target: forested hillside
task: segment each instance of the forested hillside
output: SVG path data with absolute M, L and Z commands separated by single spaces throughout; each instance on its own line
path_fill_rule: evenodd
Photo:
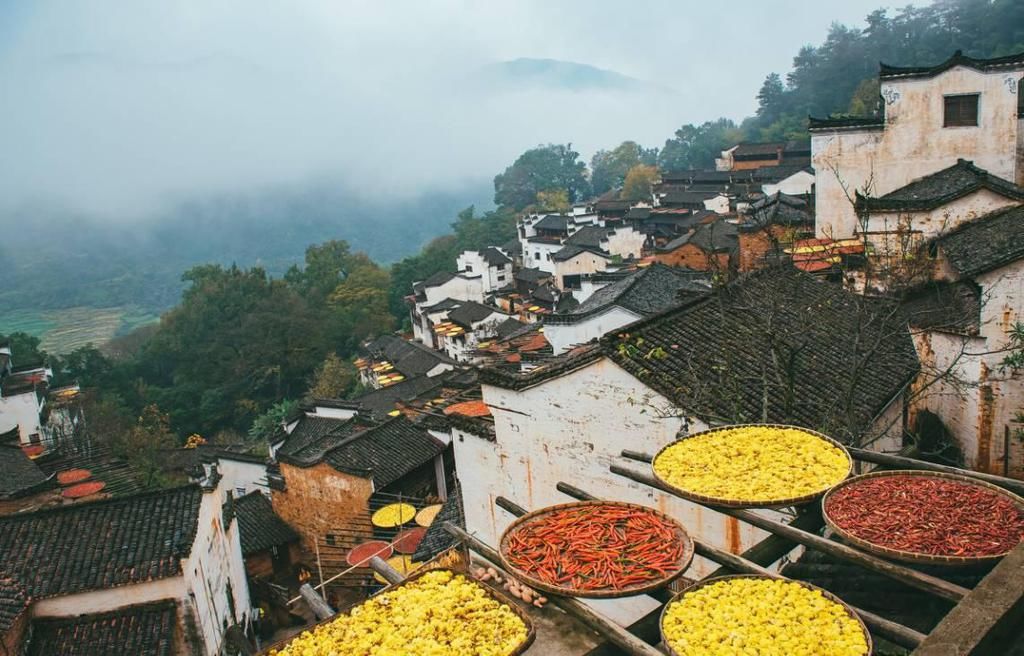
M 180 224 L 142 244 L 130 242 L 107 263 L 81 264 L 86 260 L 58 259 L 46 275 L 88 278 L 89 266 L 123 267 L 126 285 L 140 285 L 166 301 L 155 280 L 166 265 L 153 261 L 153 247 L 172 251 L 179 247 L 175 236 L 198 230 L 204 216 L 215 222 L 206 257 L 215 263 L 189 268 L 179 282 L 185 289 L 177 306 L 164 315 L 159 325 L 115 341 L 107 356 L 94 348 L 82 348 L 62 358 L 50 358 L 62 382 L 78 379 L 88 390 L 90 422 L 111 434 L 152 430 L 164 440 L 167 425 L 179 440 L 192 433 L 241 439 L 256 425 L 256 433 L 315 385 L 319 393 L 341 396 L 355 392 L 354 373 L 348 364 L 361 340 L 402 326 L 412 282 L 455 267 L 455 257 L 461 250 L 501 244 L 515 235 L 515 217 L 525 210 L 564 211 L 571 202 L 618 189 L 627 197 L 644 194 L 658 170 L 711 166 L 720 150 L 742 140 L 806 139 L 806 115 L 874 112 L 878 91 L 873 82 L 879 60 L 902 65 L 939 63 L 958 49 L 980 58 L 1024 50 L 1024 3 L 1017 1 L 945 0 L 928 7 L 873 12 L 861 28 L 834 24 L 822 45 L 801 47 L 787 76 L 770 74 L 758 94 L 758 114 L 738 123 L 724 118 L 698 125 L 684 125 L 659 148 L 628 141 L 593 155 L 589 167 L 571 145 L 545 144 L 525 152 L 494 178 L 494 210 L 479 212 L 472 206 L 450 216 L 451 233 L 431 240 L 418 254 L 381 266 L 440 228 L 429 223 L 453 198 L 428 200 L 415 211 L 420 223 L 383 221 L 368 210 L 357 222 L 374 240 L 329 241 L 307 248 L 302 266 L 280 267 L 288 247 L 320 241 L 311 225 L 321 226 L 329 213 L 313 199 L 276 214 L 290 222 L 286 239 L 257 225 L 245 228 L 214 220 L 231 212 L 196 209 Z M 14 286 L 8 285 L 6 302 L 33 294 L 33 273 L 15 266 Z M 30 359 L 39 342 L 18 334 L 16 354 Z M 260 266 L 227 266 L 232 259 Z M 249 213 L 272 211 L 262 208 L 243 208 Z M 170 422 L 155 421 L 164 413 Z

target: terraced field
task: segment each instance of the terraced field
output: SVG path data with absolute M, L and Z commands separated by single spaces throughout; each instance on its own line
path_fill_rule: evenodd
M 97 346 L 107 342 L 116 335 L 127 333 L 136 327 L 158 320 L 158 315 L 133 306 L 101 308 L 79 307 L 48 311 L 19 310 L 0 314 L 0 334 L 21 331 L 40 337 L 42 348 L 49 352 L 59 354 L 68 352 L 91 343 Z

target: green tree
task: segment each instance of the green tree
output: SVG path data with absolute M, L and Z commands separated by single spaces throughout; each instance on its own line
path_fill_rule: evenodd
M 628 200 L 650 200 L 653 186 L 658 178 L 658 169 L 654 166 L 639 164 L 632 168 L 626 175 L 621 195 L 621 198 Z
M 776 73 L 769 73 L 757 95 L 758 104 L 757 117 L 763 125 L 769 125 L 780 117 L 783 111 L 783 98 L 785 90 L 781 77 Z
M 168 415 L 161 413 L 157 405 L 146 405 L 130 429 L 112 437 L 110 442 L 114 453 L 124 458 L 141 474 L 143 485 L 148 488 L 162 487 L 165 483 L 161 474 L 164 459 L 162 451 L 179 447 L 178 439 L 171 430 Z
M 657 161 L 658 153 L 658 148 L 646 149 L 632 141 L 625 141 L 613 150 L 598 150 L 591 159 L 591 186 L 593 195 L 600 195 L 612 189 L 616 189 L 622 186 L 629 171 L 639 164 L 655 165 Z
M 365 265 L 354 268 L 343 282 L 335 289 L 330 298 L 330 304 L 333 320 L 339 323 L 340 328 L 337 341 L 346 353 L 352 353 L 362 341 L 369 337 L 389 332 L 393 329 L 393 318 L 389 311 L 388 292 L 390 281 L 389 272 L 368 261 Z
M 852 115 L 857 116 L 867 116 L 877 114 L 880 108 L 880 85 L 877 77 L 864 79 L 858 86 L 851 99 L 847 112 Z
M 589 185 L 586 175 L 586 166 L 579 158 L 579 153 L 572 149 L 571 144 L 549 144 L 539 146 L 527 151 L 518 157 L 513 164 L 495 177 L 494 182 L 495 193 L 494 200 L 496 205 L 509 207 L 518 211 L 535 202 L 538 192 L 562 189 L 566 191 L 570 201 L 574 202 L 589 194 Z
M 658 160 L 658 168 L 662 171 L 672 171 L 699 168 L 713 168 L 716 158 L 721 157 L 721 151 L 728 148 L 742 140 L 743 135 L 731 119 L 721 118 L 714 121 L 708 121 L 699 126 L 687 124 L 677 130 L 674 137 L 666 141 L 665 146 L 661 149 Z
M 308 395 L 314 398 L 323 398 L 327 399 L 342 398 L 352 387 L 356 377 L 356 372 L 353 364 L 341 359 L 336 353 L 332 352 L 326 356 L 324 361 L 314 373 Z
M 538 192 L 534 206 L 536 210 L 540 212 L 563 213 L 568 212 L 571 206 L 569 201 L 567 192 L 561 189 Z
M 12 362 L 17 365 L 22 364 L 41 363 L 45 361 L 47 357 L 47 353 L 40 348 L 41 340 L 37 337 L 21 331 L 15 331 L 6 336 L 0 335 L 0 343 L 9 342 L 11 353 Z
M 292 400 L 282 400 L 272 406 L 255 418 L 248 432 L 248 436 L 254 441 L 267 442 L 271 439 L 280 427 L 284 420 L 298 408 L 298 401 Z

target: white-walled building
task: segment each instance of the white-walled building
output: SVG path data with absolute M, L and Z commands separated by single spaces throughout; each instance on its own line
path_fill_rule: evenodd
M 993 175 L 1018 184 L 1023 182 L 1022 155 L 1024 148 L 1021 121 L 1024 94 L 1020 93 L 1020 82 L 1024 74 L 1024 54 L 985 60 L 967 57 L 958 52 L 947 61 L 932 67 L 897 67 L 882 65 L 879 77 L 884 114 L 882 118 L 812 119 L 810 124 L 815 182 L 817 233 L 820 238 L 841 239 L 858 233 L 857 213 L 852 202 L 855 192 L 874 197 L 881 197 L 916 180 L 954 165 L 960 159 L 968 160 Z
M 241 550 L 238 526 L 233 514 L 231 497 L 222 486 L 188 486 L 0 518 L 0 547 L 5 555 L 4 572 L 24 590 L 27 622 L 10 627 L 21 635 L 4 635 L 5 644 L 21 642 L 32 653 L 61 655 L 75 649 L 113 649 L 112 653 L 202 654 L 212 656 L 222 653 L 228 627 L 248 625 L 253 616 Z M 122 630 L 111 634 L 109 625 L 124 626 Z
M 771 196 L 781 192 L 782 193 L 791 196 L 808 196 L 814 191 L 815 175 L 814 171 L 809 166 L 798 170 L 777 181 L 771 182 L 766 182 L 762 184 L 762 191 L 767 196 Z
M 448 357 L 457 362 L 474 362 L 477 358 L 472 354 L 480 343 L 490 338 L 498 336 L 499 326 L 510 320 L 511 316 L 492 307 L 478 303 L 469 302 L 463 304 L 449 312 L 447 321 L 435 326 L 434 329 L 437 336 L 438 346 Z
M 1024 371 L 1002 366 L 1012 330 L 1024 321 L 1024 206 L 1017 206 L 977 218 L 934 240 L 931 245 L 936 257 L 936 281 L 915 292 L 908 302 L 908 310 L 924 371 L 921 379 L 922 393 L 913 405 L 914 414 L 927 410 L 937 416 L 959 446 L 968 467 L 1005 476 L 1024 478 L 1024 422 L 1020 421 L 1024 406 Z
M 905 394 L 919 367 L 909 331 L 897 317 L 889 326 L 878 322 L 864 329 L 864 313 L 875 316 L 878 304 L 804 274 L 767 270 L 742 279 L 724 292 L 630 325 L 625 332 L 607 334 L 599 343 L 576 349 L 524 374 L 491 367 L 481 372 L 483 399 L 494 418 L 494 436 L 478 436 L 459 427 L 453 430 L 456 461 L 462 487 L 467 529 L 493 544 L 513 518 L 494 506 L 495 497 L 503 496 L 532 509 L 566 501 L 555 485 L 564 480 L 600 497 L 635 502 L 661 509 L 685 524 L 696 537 L 736 554 L 758 542 L 765 535 L 749 526 L 612 474 L 609 469 L 624 449 L 653 453 L 678 437 L 720 423 L 755 421 L 789 423 L 811 427 L 872 449 L 890 451 L 900 448 Z M 851 335 L 861 330 L 863 340 L 881 340 L 878 350 L 867 355 L 858 352 Z M 698 558 L 692 571 L 697 577 L 709 573 L 715 565 Z M 644 610 L 629 602 L 617 610 L 626 617 Z M 785 373 L 772 363 L 773 355 L 786 358 Z
M 697 272 L 655 264 L 628 274 L 588 294 L 578 307 L 568 313 L 551 315 L 545 319 L 545 335 L 557 356 L 573 347 L 588 342 L 616 329 L 684 302 L 684 298 L 691 299 L 710 292 L 710 283 Z
M 488 294 L 506 286 L 512 281 L 512 259 L 498 248 L 489 247 L 479 251 L 464 251 L 458 257 L 456 262 L 458 270 L 468 275 L 480 275 L 483 293 Z

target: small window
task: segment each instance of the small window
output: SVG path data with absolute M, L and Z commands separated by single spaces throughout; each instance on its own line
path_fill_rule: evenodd
M 472 265 L 467 264 L 466 267 L 466 271 L 468 272 L 472 272 L 473 270 Z
M 499 282 L 503 282 L 506 280 L 506 276 L 503 274 L 497 276 L 497 281 Z
M 236 487 L 236 496 L 239 497 L 245 496 L 246 492 L 246 488 L 244 487 Z
M 969 126 L 978 126 L 978 110 L 979 94 L 944 96 L 944 127 Z
M 539 252 L 535 252 L 534 255 L 534 259 L 536 260 L 540 260 L 540 254 Z

